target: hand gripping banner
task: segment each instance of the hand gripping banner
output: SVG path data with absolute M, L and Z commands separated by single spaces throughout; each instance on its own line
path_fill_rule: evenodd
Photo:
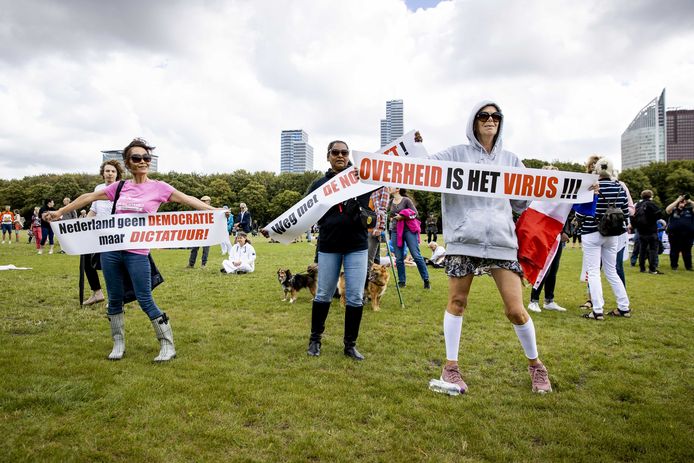
M 348 168 L 298 202 L 264 228 L 272 239 L 286 244 L 291 242 L 307 230 L 321 218 L 332 206 L 348 199 L 377 189 L 381 185 L 368 184 L 360 182 L 353 168 Z M 382 148 L 380 152 L 373 155 L 380 158 L 391 157 L 406 158 L 417 157 L 427 155 L 422 143 L 414 143 L 415 134 L 413 130 Z
M 150 214 L 121 214 L 80 219 L 75 219 L 52 222 L 51 226 L 63 250 L 69 255 L 132 249 L 173 248 L 208 246 L 219 244 L 229 240 L 226 227 L 227 221 L 224 211 L 220 209 L 212 211 L 193 211 Z

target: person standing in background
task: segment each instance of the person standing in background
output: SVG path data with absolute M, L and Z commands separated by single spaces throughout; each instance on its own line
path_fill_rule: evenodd
M 12 232 L 14 219 L 14 215 L 11 210 L 11 206 L 7 205 L 4 210 L 0 214 L 0 221 L 2 229 L 2 244 L 5 244 L 5 235 L 7 234 L 9 244 L 13 243 L 12 242 Z
M 15 232 L 16 242 L 19 242 L 19 238 L 20 232 L 23 229 L 25 220 L 21 215 L 19 209 L 15 209 L 14 212 L 14 218 L 13 227 Z
M 243 202 L 239 204 L 240 210 L 237 221 L 236 225 L 234 226 L 237 231 L 242 231 L 248 234 L 251 232 L 251 225 L 252 219 L 245 202 L 244 204 Z
M 200 247 L 193 247 L 190 252 L 188 266 L 188 268 L 194 268 L 198 253 Z M 201 260 L 201 269 L 205 269 L 208 259 L 210 246 L 203 246 L 203 250 Z M 199 199 L 204 203 L 210 206 L 211 198 L 206 195 Z
M 48 239 L 50 247 L 49 254 L 53 254 L 54 246 L 54 234 L 49 222 L 44 219 L 47 213 L 55 211 L 54 206 L 55 202 L 51 199 L 46 199 L 43 207 L 39 211 L 39 215 L 41 219 L 41 248 L 37 254 L 42 254 L 42 249 Z

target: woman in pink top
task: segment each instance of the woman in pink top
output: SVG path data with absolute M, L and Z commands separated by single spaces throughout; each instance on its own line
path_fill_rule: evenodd
M 149 256 L 149 249 L 114 251 L 101 253 L 101 264 L 108 292 L 108 313 L 114 345 L 113 349 L 108 358 L 112 360 L 120 360 L 125 353 L 123 300 L 124 292 L 123 280 L 129 276 L 132 282 L 136 297 L 140 306 L 150 319 L 160 345 L 160 353 L 153 361 L 158 362 L 168 361 L 176 356 L 172 332 L 167 313 L 161 312 L 152 297 Z M 125 167 L 132 173 L 134 179 L 125 181 L 116 204 L 116 213 L 155 213 L 163 202 L 178 202 L 199 210 L 213 210 L 213 207 L 193 197 L 180 192 L 166 182 L 148 179 L 152 147 L 140 138 L 134 140 L 123 149 L 123 159 Z M 50 220 L 58 220 L 64 213 L 83 208 L 95 201 L 104 200 L 113 201 L 119 182 L 116 182 L 101 190 L 84 194 L 59 210 L 49 213 Z

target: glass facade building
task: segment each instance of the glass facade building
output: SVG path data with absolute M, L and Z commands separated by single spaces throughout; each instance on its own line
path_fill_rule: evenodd
M 651 101 L 643 108 L 638 113 L 621 136 L 622 169 L 635 168 L 655 162 L 666 162 L 668 158 L 667 154 L 666 131 L 667 118 L 665 112 L 665 88 L 662 93 Z
M 694 160 L 694 110 L 680 109 L 669 109 L 667 112 L 667 120 L 666 124 L 667 130 L 667 161 L 682 160 Z
M 382 147 L 394 140 L 400 137 L 404 134 L 404 119 L 403 100 L 391 100 L 386 102 L 386 119 L 381 119 L 380 124 L 380 146 Z
M 281 133 L 281 161 L 280 172 L 282 173 L 287 172 L 300 173 L 313 170 L 313 147 L 308 144 L 308 134 L 302 130 L 283 130 Z

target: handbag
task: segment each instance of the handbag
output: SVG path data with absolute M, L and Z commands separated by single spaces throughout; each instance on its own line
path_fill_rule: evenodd
M 359 218 L 363 227 L 367 229 L 371 229 L 375 226 L 377 218 L 377 213 L 368 207 L 364 207 L 360 206 Z

